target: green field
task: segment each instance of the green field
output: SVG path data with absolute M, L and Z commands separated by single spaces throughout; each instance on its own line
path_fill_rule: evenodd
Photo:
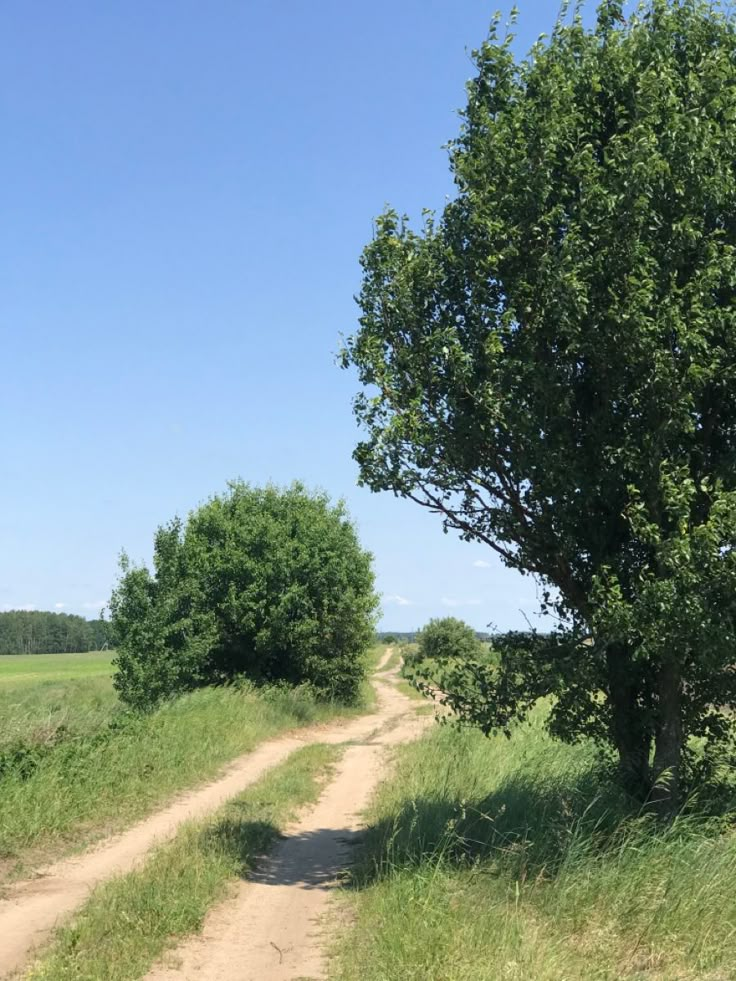
M 0 754 L 19 745 L 40 748 L 89 734 L 108 724 L 120 707 L 112 683 L 112 651 L 79 654 L 19 655 L 0 655 Z
M 63 682 L 82 679 L 97 678 L 111 679 L 113 651 L 82 653 L 23 655 L 0 655 L 0 692 L 13 686 L 43 682 Z

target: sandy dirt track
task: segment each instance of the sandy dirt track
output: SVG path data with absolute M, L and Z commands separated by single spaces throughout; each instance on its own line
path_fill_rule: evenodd
M 331 890 L 339 884 L 340 875 L 351 862 L 351 852 L 361 826 L 360 815 L 384 772 L 386 748 L 418 736 L 429 720 L 427 716 L 418 716 L 410 700 L 380 679 L 380 694 L 384 724 L 380 731 L 350 746 L 317 805 L 290 829 L 285 838 L 261 864 L 258 872 L 239 885 L 236 895 L 208 914 L 202 933 L 166 956 L 162 965 L 150 972 L 145 981 L 290 981 L 325 978 L 325 936 L 320 920 L 324 914 Z
M 153 846 L 172 838 L 183 822 L 211 813 L 301 747 L 310 742 L 362 742 L 368 745 L 375 734 L 393 725 L 406 715 L 411 703 L 395 689 L 381 671 L 390 655 L 388 651 L 378 666 L 377 682 L 378 704 L 376 711 L 351 721 L 306 729 L 297 734 L 270 740 L 229 766 L 224 774 L 209 784 L 179 798 L 163 810 L 138 823 L 122 834 L 79 856 L 61 861 L 38 871 L 34 878 L 11 885 L 0 902 L 0 977 L 8 977 L 22 968 L 36 947 L 46 940 L 53 929 L 83 903 L 93 888 L 110 877 L 127 871 L 139 865 Z M 362 778 L 357 776 L 356 789 L 362 788 Z M 267 973 L 253 976 L 268 978 Z

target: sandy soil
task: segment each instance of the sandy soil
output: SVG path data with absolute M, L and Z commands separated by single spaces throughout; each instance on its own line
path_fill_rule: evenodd
M 387 731 L 374 743 L 372 737 L 406 716 L 411 703 L 390 685 L 383 669 L 391 654 L 387 651 L 378 667 L 377 680 L 378 704 L 376 711 L 349 722 L 304 729 L 297 734 L 271 740 L 233 763 L 220 778 L 178 799 L 168 807 L 82 855 L 56 863 L 38 871 L 34 878 L 16 883 L 8 889 L 0 903 L 0 977 L 7 977 L 22 968 L 35 948 L 46 940 L 52 930 L 82 904 L 95 886 L 114 875 L 126 872 L 142 862 L 152 847 L 173 837 L 183 822 L 211 813 L 307 742 L 358 742 L 368 755 L 355 757 L 353 748 L 349 749 L 339 775 L 328 788 L 328 795 L 344 777 L 345 767 L 372 767 L 376 770 L 363 775 L 353 770 L 354 795 L 350 806 L 357 811 L 365 800 L 364 785 L 377 780 L 377 756 L 369 750 L 379 748 L 390 735 Z M 211 977 L 293 977 L 287 974 L 236 974 L 231 973 Z M 341 863 L 328 849 L 320 861 Z M 334 822 L 328 812 L 324 815 L 326 831 Z M 353 791 L 346 787 L 345 793 L 349 799 Z M 334 812 L 335 819 L 341 813 L 338 807 Z
M 201 935 L 185 942 L 147 976 L 147 981 L 174 981 L 180 979 L 203 981 L 289 981 L 325 978 L 325 934 L 321 922 L 331 892 L 339 883 L 341 874 L 351 862 L 351 851 L 361 828 L 360 814 L 385 771 L 386 748 L 417 736 L 430 719 L 416 714 L 415 703 L 383 682 L 379 690 L 384 725 L 380 731 L 350 746 L 317 805 L 292 827 L 273 853 L 262 862 L 258 872 L 240 885 L 236 894 L 208 915 Z

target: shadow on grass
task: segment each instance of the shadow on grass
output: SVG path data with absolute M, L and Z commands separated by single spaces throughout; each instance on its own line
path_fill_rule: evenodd
M 494 792 L 482 798 L 465 801 L 440 797 L 426 797 L 406 802 L 398 814 L 374 824 L 365 831 L 362 851 L 349 885 L 361 889 L 400 870 L 441 863 L 460 868 L 483 864 L 486 871 L 521 879 L 536 875 L 554 876 L 575 854 L 606 851 L 615 848 L 623 833 L 638 820 L 651 821 L 641 816 L 639 806 L 611 784 L 607 771 L 591 767 L 563 784 L 519 774 L 507 778 Z
M 258 820 L 253 821 L 234 817 L 226 817 L 207 827 L 201 833 L 201 841 L 204 851 L 225 857 L 232 866 L 235 873 L 243 877 L 249 876 L 260 858 L 268 851 L 281 836 L 278 826 L 270 822 Z

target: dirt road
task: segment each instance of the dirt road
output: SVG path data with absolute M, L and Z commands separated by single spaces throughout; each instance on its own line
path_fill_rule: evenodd
M 45 941 L 54 927 L 81 905 L 96 885 L 141 863 L 152 847 L 172 837 L 184 821 L 210 813 L 308 742 L 358 743 L 347 751 L 341 768 L 313 814 L 322 814 L 324 835 L 304 840 L 314 852 L 315 868 L 323 866 L 325 874 L 333 874 L 344 860 L 328 843 L 330 827 L 334 827 L 338 838 L 350 834 L 352 826 L 340 817 L 359 810 L 377 779 L 380 748 L 393 740 L 409 738 L 418 725 L 411 701 L 398 692 L 382 670 L 391 654 L 387 652 L 379 665 L 376 680 L 378 703 L 376 711 L 349 722 L 311 728 L 294 735 L 269 741 L 234 763 L 219 779 L 175 801 L 172 805 L 132 827 L 126 832 L 81 855 L 39 870 L 35 878 L 12 885 L 0 903 L 0 977 L 7 977 L 24 966 L 34 948 Z M 199 971 L 196 977 L 261 978 L 299 977 L 291 974 L 232 974 L 232 962 L 227 975 L 206 975 Z M 336 787 L 341 788 L 346 800 L 341 812 L 338 797 L 332 811 L 323 809 Z M 288 956 L 270 948 L 283 967 Z M 305 877 L 309 875 L 307 859 L 298 858 Z M 296 881 L 291 884 L 293 894 L 301 890 Z M 249 888 L 265 887 L 265 882 L 254 882 Z M 324 893 L 325 883 L 319 882 L 317 892 Z M 279 849 L 277 855 L 292 841 L 291 837 Z M 347 847 L 338 841 L 340 850 Z M 188 977 L 182 972 L 173 976 Z
M 351 850 L 361 826 L 360 816 L 384 771 L 386 748 L 417 736 L 428 721 L 427 716 L 418 716 L 411 701 L 392 687 L 382 692 L 384 726 L 379 732 L 350 746 L 317 805 L 291 828 L 276 850 L 262 863 L 259 872 L 241 884 L 235 896 L 211 912 L 206 919 L 202 934 L 166 956 L 164 964 L 150 973 L 145 981 L 174 981 L 180 979 L 203 981 L 290 981 L 325 977 L 324 935 L 320 923 L 331 891 L 338 883 L 340 874 L 351 862 Z

